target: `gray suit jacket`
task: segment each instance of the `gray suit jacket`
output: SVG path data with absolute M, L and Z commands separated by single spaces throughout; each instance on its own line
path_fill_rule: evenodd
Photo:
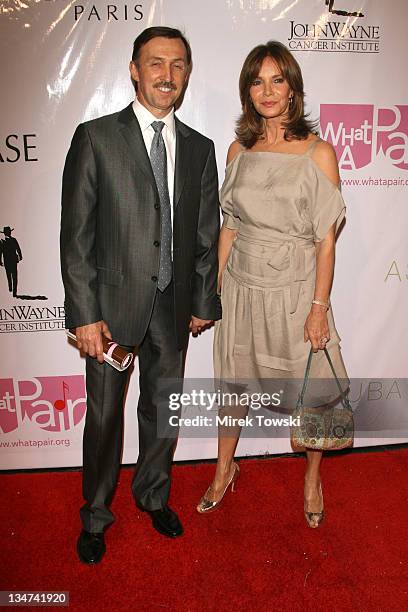
M 61 244 L 61 264 L 65 293 L 66 327 L 71 328 L 105 319 L 116 342 L 128 345 L 138 345 L 144 337 L 149 321 L 157 288 L 161 226 L 160 201 L 149 159 L 137 119 L 131 104 L 120 112 L 81 124 L 76 130 L 65 163 L 62 190 Z M 220 305 L 216 294 L 217 264 L 217 247 L 219 227 L 218 179 L 213 142 L 176 119 L 176 155 L 173 234 L 173 272 L 176 313 L 176 328 L 179 347 L 184 348 L 188 341 L 188 325 L 191 315 L 207 319 L 220 319 Z

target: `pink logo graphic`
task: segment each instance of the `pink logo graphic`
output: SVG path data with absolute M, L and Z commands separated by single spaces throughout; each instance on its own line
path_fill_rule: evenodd
M 21 422 L 21 419 L 19 420 L 15 405 L 13 379 L 0 379 L 0 432 L 4 433 L 8 433 L 15 430 Z
M 408 170 L 408 105 L 381 107 L 370 105 L 322 104 L 320 108 L 320 117 L 322 138 L 332 143 L 335 148 L 341 170 L 354 170 L 365 167 L 381 154 L 385 157 L 388 162 L 401 169 Z
M 59 377 L 38 377 L 24 380 L 10 379 L 0 379 L 0 433 L 8 433 L 20 427 L 25 419 L 29 419 L 33 423 L 44 430 L 52 432 L 64 432 L 72 429 L 78 425 L 83 418 L 86 410 L 86 403 L 84 377 L 79 375 Z

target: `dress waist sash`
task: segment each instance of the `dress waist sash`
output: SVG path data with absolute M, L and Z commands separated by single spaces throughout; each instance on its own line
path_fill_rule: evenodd
M 313 239 L 298 238 L 276 232 L 271 235 L 268 231 L 268 240 L 260 239 L 257 232 L 257 237 L 239 232 L 232 245 L 233 249 L 252 258 L 259 259 L 260 266 L 267 264 L 274 270 L 283 274 L 271 274 L 271 278 L 235 269 L 231 262 L 231 256 L 228 265 L 228 271 L 237 281 L 249 287 L 281 290 L 285 285 L 290 287 L 290 314 L 296 313 L 300 292 L 301 282 L 307 280 L 307 275 L 305 261 L 307 250 L 314 249 Z

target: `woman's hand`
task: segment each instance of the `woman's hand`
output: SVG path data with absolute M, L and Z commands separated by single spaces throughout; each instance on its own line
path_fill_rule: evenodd
M 327 343 L 330 339 L 329 324 L 328 326 L 327 312 L 321 305 L 312 305 L 311 310 L 306 320 L 304 328 L 304 342 L 310 341 L 314 352 L 324 349 Z

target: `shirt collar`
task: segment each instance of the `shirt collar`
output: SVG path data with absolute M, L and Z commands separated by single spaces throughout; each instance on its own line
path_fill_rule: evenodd
M 154 121 L 162 121 L 168 129 L 173 136 L 175 135 L 175 128 L 174 109 L 172 108 L 170 112 L 163 118 L 159 119 L 152 114 L 136 97 L 133 103 L 133 109 L 140 126 L 142 132 L 148 129 Z

